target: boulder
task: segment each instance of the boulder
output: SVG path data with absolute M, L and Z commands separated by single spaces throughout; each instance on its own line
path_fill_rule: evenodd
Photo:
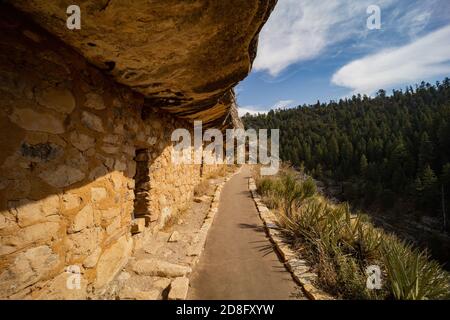
M 99 260 L 97 264 L 97 268 L 96 287 L 101 288 L 111 281 L 115 276 L 122 268 L 126 263 L 131 253 L 132 249 L 132 239 L 128 239 L 126 235 L 124 235 L 116 242 L 109 248 L 105 249 Z

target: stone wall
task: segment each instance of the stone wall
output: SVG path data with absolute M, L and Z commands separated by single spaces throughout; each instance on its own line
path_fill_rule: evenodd
M 142 238 L 142 233 L 132 236 L 136 165 L 136 150 L 146 149 L 148 157 L 148 216 L 146 230 L 151 232 L 161 227 L 167 218 L 183 209 L 200 179 L 200 165 L 172 165 L 171 160 L 172 144 L 170 140 L 172 130 L 179 127 L 188 128 L 192 125 L 151 108 L 143 109 L 144 97 L 114 82 L 97 69 L 87 63 L 84 58 L 44 31 L 23 21 L 3 16 L 0 20 L 0 165 L 0 298 L 84 298 L 98 294 L 123 266 Z M 82 274 L 81 290 L 69 290 L 65 284 L 70 274 L 66 270 L 78 265 Z

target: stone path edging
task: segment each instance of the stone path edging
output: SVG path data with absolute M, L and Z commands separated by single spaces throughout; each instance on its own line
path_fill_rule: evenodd
M 259 215 L 263 222 L 268 235 L 275 248 L 281 257 L 286 268 L 291 274 L 293 278 L 302 288 L 307 297 L 312 300 L 331 300 L 333 297 L 312 285 L 317 279 L 317 274 L 313 273 L 305 260 L 297 258 L 298 256 L 282 238 L 280 229 L 279 229 L 276 216 L 265 206 L 256 190 L 257 190 L 255 182 L 253 178 L 249 178 L 249 189 L 258 211 Z

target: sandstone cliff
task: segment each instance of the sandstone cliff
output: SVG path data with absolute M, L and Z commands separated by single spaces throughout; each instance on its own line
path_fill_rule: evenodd
M 253 59 L 255 58 L 258 34 L 277 0 L 228 0 L 224 1 L 192 0 L 188 1 L 170 0 L 143 1 L 97 0 L 83 1 L 81 5 L 81 30 L 67 30 L 66 25 L 66 9 L 73 1 L 14 0 L 10 2 L 17 8 L 29 14 L 33 20 L 77 50 L 89 61 L 112 76 L 115 80 L 146 96 L 145 106 L 163 108 L 179 117 L 190 119 L 202 119 L 207 126 L 222 127 L 228 126 L 237 120 L 236 108 L 232 88 L 249 73 Z

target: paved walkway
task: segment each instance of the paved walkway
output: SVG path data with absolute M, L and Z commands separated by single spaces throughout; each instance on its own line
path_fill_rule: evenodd
M 223 299 L 299 299 L 300 290 L 282 264 L 275 253 L 269 240 L 266 236 L 262 222 L 259 217 L 254 203 L 248 188 L 249 168 L 245 167 L 227 183 L 222 191 L 218 213 L 209 232 L 205 249 L 191 277 L 188 299 L 203 299 L 208 300 Z

